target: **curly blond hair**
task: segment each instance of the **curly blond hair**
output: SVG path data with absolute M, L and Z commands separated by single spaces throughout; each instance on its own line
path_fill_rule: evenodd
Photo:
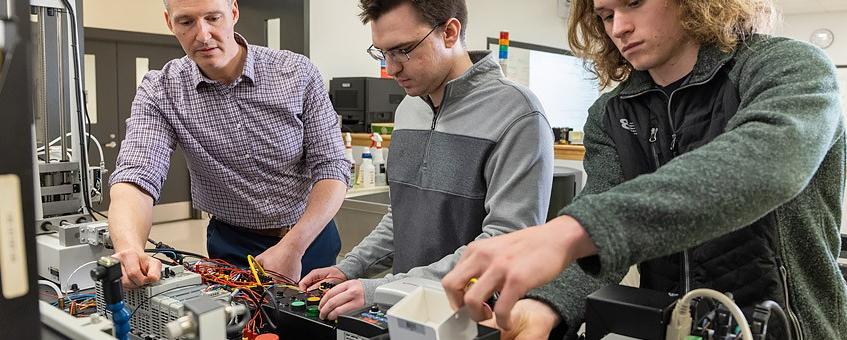
M 702 45 L 714 45 L 726 52 L 733 50 L 737 45 L 756 33 L 767 33 L 771 31 L 778 20 L 779 15 L 771 0 L 665 0 L 674 2 L 678 6 L 683 30 Z M 593 0 L 571 0 L 571 11 L 568 26 L 568 41 L 573 52 L 587 61 L 598 78 L 600 85 L 605 88 L 614 82 L 622 82 L 628 78 L 633 69 L 632 65 L 624 59 L 622 55 L 606 32 L 603 22 L 594 11 Z

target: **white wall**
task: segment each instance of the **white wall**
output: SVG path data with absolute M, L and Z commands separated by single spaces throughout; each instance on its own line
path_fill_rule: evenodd
M 784 15 L 782 26 L 777 30 L 777 34 L 782 36 L 789 37 L 808 42 L 810 37 L 815 30 L 821 28 L 826 28 L 832 31 L 835 37 L 833 44 L 825 50 L 835 64 L 842 65 L 847 65 L 847 23 L 847 11 L 834 12 Z
M 359 12 L 357 0 L 322 0 L 310 2 L 310 53 L 312 61 L 317 65 L 325 80 L 335 77 L 360 76 L 379 76 L 379 65 L 366 54 L 365 50 L 371 43 L 370 29 L 368 25 L 362 25 L 357 16 Z M 512 40 L 561 48 L 566 47 L 565 20 L 557 16 L 557 2 L 553 0 L 529 0 L 525 1 L 503 0 L 467 0 L 469 14 L 466 40 L 469 49 L 485 49 L 487 36 L 497 38 L 501 30 L 508 30 Z
M 559 48 L 567 48 L 566 30 L 566 21 L 557 15 L 557 0 L 527 0 L 523 1 L 503 0 L 467 0 L 469 14 L 466 40 L 469 49 L 485 49 L 487 37 L 498 38 L 501 30 L 509 31 L 511 40 L 542 45 Z
M 171 34 L 166 25 L 163 14 L 164 6 L 160 0 L 83 0 L 83 25 L 87 27 L 160 34 Z
M 360 11 L 356 0 L 319 0 L 310 2 L 310 54 L 312 62 L 316 64 L 326 82 L 333 77 L 366 76 L 379 77 L 379 63 L 370 58 L 364 50 L 371 44 L 370 27 L 360 22 L 357 15 Z M 565 20 L 557 15 L 557 2 L 553 0 L 530 0 L 524 1 L 502 0 L 467 0 L 469 9 L 469 23 L 466 37 L 469 49 L 485 49 L 487 37 L 498 37 L 501 30 L 509 30 L 512 40 L 562 48 L 566 47 Z M 163 6 L 159 0 L 83 0 L 84 26 L 89 27 L 161 34 L 171 34 L 164 23 Z
M 366 52 L 371 43 L 371 35 L 369 26 L 362 24 L 357 15 L 359 12 L 357 0 L 312 0 L 310 4 L 310 25 L 309 29 L 310 41 L 310 58 L 320 71 L 325 81 L 335 77 L 353 77 L 360 76 L 379 77 L 379 63 L 370 57 Z

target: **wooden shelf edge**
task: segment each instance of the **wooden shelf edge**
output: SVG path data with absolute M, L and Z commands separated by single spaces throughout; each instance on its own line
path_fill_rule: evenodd
M 564 160 L 569 160 L 582 161 L 585 154 L 585 149 L 583 145 L 558 145 L 554 145 L 554 155 L 555 159 Z M 371 145 L 370 134 L 364 133 L 352 133 L 352 144 L 355 146 L 362 146 L 366 147 Z M 391 137 L 391 135 L 383 136 L 383 147 L 387 148 L 390 147 Z

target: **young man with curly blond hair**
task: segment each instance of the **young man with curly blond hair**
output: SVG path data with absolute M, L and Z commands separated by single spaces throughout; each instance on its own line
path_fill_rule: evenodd
M 737 303 L 746 310 L 765 300 L 773 300 L 785 308 L 796 339 L 847 339 L 847 288 L 835 261 L 840 250 L 839 230 L 845 177 L 845 138 L 834 66 L 822 51 L 799 41 L 760 34 L 776 17 L 771 0 L 573 0 L 568 36 L 572 49 L 592 63 L 602 85 L 621 83 L 591 106 L 585 132 L 587 185 L 578 199 L 547 224 L 470 244 L 458 265 L 442 280 L 454 306 L 468 305 L 477 320 L 491 317 L 483 302 L 494 291 L 502 292 L 494 311 L 498 324 L 520 339 L 544 336 L 557 324 L 572 331 L 580 325 L 586 295 L 604 284 L 616 283 L 631 265 L 639 264 L 641 287 L 681 294 L 700 287 L 732 293 Z M 786 339 L 785 326 L 768 330 L 769 339 Z M 575 280 L 572 276 L 578 268 L 594 276 L 598 281 Z M 469 279 L 480 278 L 470 289 L 464 289 Z

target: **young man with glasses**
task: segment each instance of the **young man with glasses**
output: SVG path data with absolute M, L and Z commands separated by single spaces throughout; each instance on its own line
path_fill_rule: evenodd
M 373 44 L 367 51 L 373 58 L 387 61 L 387 70 L 409 94 L 397 109 L 389 159 L 388 176 L 391 193 L 391 210 L 367 237 L 336 266 L 316 270 L 306 276 L 299 285 L 303 290 L 323 280 L 346 281 L 326 292 L 320 304 L 320 318 L 336 319 L 339 315 L 372 302 L 374 289 L 379 285 L 408 276 L 438 280 L 451 269 L 469 242 L 518 230 L 545 220 L 552 182 L 553 158 L 553 135 L 537 98 L 526 89 L 504 78 L 494 53 L 468 52 L 464 44 L 467 13 L 465 0 L 361 0 L 363 23 L 371 22 Z M 393 266 L 393 274 L 380 279 L 356 279 L 381 272 Z

